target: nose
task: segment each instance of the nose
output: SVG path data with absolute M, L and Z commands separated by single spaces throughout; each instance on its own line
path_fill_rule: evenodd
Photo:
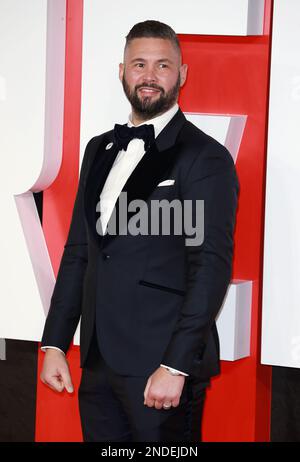
M 156 75 L 155 68 L 151 66 L 147 66 L 145 69 L 145 71 L 143 77 L 145 82 L 149 83 L 153 82 L 157 82 L 157 77 Z

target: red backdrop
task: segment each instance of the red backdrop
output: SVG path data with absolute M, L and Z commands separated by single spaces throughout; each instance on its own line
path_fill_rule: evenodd
M 266 144 L 271 36 L 272 0 L 265 0 L 264 35 L 243 37 L 219 36 L 180 36 L 184 60 L 189 66 L 189 76 L 180 98 L 180 105 L 183 111 L 192 112 L 231 114 L 247 114 L 248 118 L 236 165 L 241 186 L 235 238 L 235 247 L 233 279 L 253 280 L 251 338 L 251 352 L 250 357 L 233 362 L 222 361 L 222 374 L 212 381 L 204 411 L 203 432 L 203 441 L 269 441 L 270 431 L 271 367 L 260 365 L 262 269 L 263 245 Z M 43 212 L 43 227 L 54 270 L 56 275 L 68 230 L 78 182 L 80 125 L 82 32 L 83 0 L 67 0 L 65 103 L 64 122 L 63 160 L 59 175 L 51 187 L 44 191 Z M 79 366 L 79 348 L 72 346 L 67 355 L 75 387 L 73 395 L 55 393 L 37 380 L 36 441 L 82 441 L 77 398 L 77 394 L 81 373 Z M 43 353 L 39 352 L 38 374 L 40 374 Z

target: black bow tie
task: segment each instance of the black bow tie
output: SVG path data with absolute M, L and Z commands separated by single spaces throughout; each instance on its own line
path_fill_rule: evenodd
M 154 141 L 155 139 L 154 126 L 151 124 L 144 124 L 137 127 L 129 127 L 125 125 L 115 124 L 114 133 L 115 139 L 119 149 L 124 149 L 126 152 L 129 142 L 133 139 L 137 138 L 139 139 L 143 139 L 144 141 L 145 150 L 147 150 Z

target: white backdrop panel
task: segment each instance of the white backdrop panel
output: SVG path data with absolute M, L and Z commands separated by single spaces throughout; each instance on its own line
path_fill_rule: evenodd
M 0 337 L 28 340 L 39 340 L 41 335 L 55 280 L 47 248 L 34 201 L 33 193 L 47 188 L 55 178 L 60 167 L 62 152 L 62 140 L 64 88 L 65 34 L 65 19 L 66 5 L 65 0 L 0 0 L 0 151 L 1 157 L 0 184 L 1 234 L 0 239 L 1 275 Z
M 267 170 L 264 257 L 263 290 L 262 358 L 262 363 L 281 366 L 300 367 L 300 210 L 299 206 L 300 188 L 300 149 L 299 138 L 300 116 L 300 2 L 296 0 L 276 0 L 274 6 L 270 97 Z
M 105 2 L 105 9 L 101 0 L 84 0 L 83 48 L 82 91 L 81 131 L 81 158 L 86 144 L 91 137 L 111 129 L 115 123 L 124 123 L 127 119 L 130 110 L 118 78 L 118 65 L 123 59 L 123 50 L 125 42 L 125 37 L 133 25 L 138 22 L 149 19 L 157 19 L 170 25 L 176 33 L 187 34 L 232 35 L 262 34 L 263 29 L 264 7 L 264 0 L 185 0 L 183 4 L 182 0 L 152 0 L 149 8 L 145 8 L 145 4 L 139 0 Z

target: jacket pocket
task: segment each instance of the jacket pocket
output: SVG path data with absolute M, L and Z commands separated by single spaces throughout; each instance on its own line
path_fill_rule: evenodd
M 150 282 L 143 280 L 139 280 L 139 284 L 144 286 L 148 287 L 165 291 L 177 294 L 178 295 L 184 296 L 186 292 L 186 291 L 178 289 L 172 288 L 158 284 Z

